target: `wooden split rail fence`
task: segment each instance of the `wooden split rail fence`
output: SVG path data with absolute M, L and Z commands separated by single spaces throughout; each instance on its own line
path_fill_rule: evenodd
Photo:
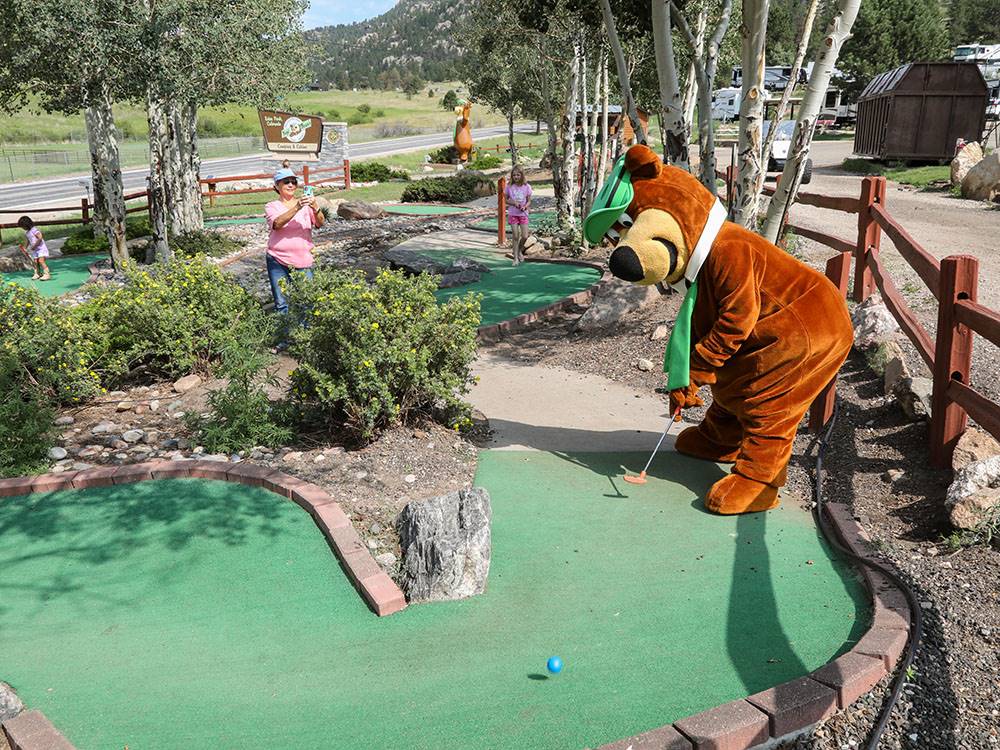
M 886 182 L 884 177 L 865 177 L 858 198 L 836 197 L 800 191 L 795 202 L 857 216 L 857 234 L 854 241 L 819 232 L 789 220 L 786 229 L 837 251 L 826 263 L 826 274 L 846 299 L 850 293 L 855 302 L 863 302 L 877 289 L 891 314 L 933 374 L 933 390 L 929 441 L 932 464 L 939 468 L 949 468 L 956 443 L 966 429 L 969 416 L 1000 440 L 1000 406 L 969 386 L 974 334 L 1000 348 L 1000 313 L 977 303 L 979 259 L 969 255 L 951 255 L 939 261 L 910 236 L 886 208 Z M 886 234 L 902 257 L 938 301 L 936 338 L 932 338 L 906 303 L 880 258 L 881 234 Z M 835 394 L 835 383 L 831 383 L 812 406 L 809 426 L 817 430 L 831 418 Z M 736 175 L 734 166 L 718 173 L 726 182 L 726 196 L 732 196 Z M 764 193 L 773 194 L 775 188 L 767 186 Z
M 0 209 L 0 219 L 5 215 L 15 216 L 31 215 L 35 224 L 40 226 L 88 224 L 92 221 L 94 205 L 86 196 L 80 200 L 79 206 L 63 206 L 25 209 L 21 208 Z M 209 206 L 215 206 L 215 197 L 268 192 L 274 190 L 271 185 L 259 187 L 220 191 L 216 189 L 219 183 L 271 179 L 274 173 L 260 173 L 219 177 L 206 177 L 199 180 L 202 187 L 202 198 L 208 198 Z M 312 168 L 305 164 L 299 176 L 304 186 L 338 186 L 345 190 L 351 188 L 350 160 L 344 160 L 343 165 L 329 168 Z M 138 205 L 126 206 L 126 214 L 149 211 L 148 190 L 143 190 L 122 195 L 126 202 L 134 201 L 145 198 L 146 202 Z M 0 222 L 0 243 L 2 243 L 2 230 L 17 228 L 16 220 L 7 222 Z M 43 216 L 55 214 L 54 218 L 37 218 L 39 214 Z

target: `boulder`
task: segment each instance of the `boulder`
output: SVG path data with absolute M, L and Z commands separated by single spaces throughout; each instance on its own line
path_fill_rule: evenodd
M 438 283 L 438 288 L 452 288 L 478 282 L 482 278 L 479 272 L 468 270 L 470 271 L 459 271 L 451 273 L 446 273 L 440 276 Z
M 194 373 L 183 377 L 174 382 L 173 386 L 173 390 L 178 393 L 184 393 L 191 390 L 202 382 L 200 377 Z
M 68 453 L 66 449 L 62 447 L 58 446 L 53 446 L 48 451 L 48 458 L 51 460 L 56 461 L 64 459 L 67 457 Z
M 443 264 L 433 259 L 410 250 L 395 248 L 384 252 L 384 258 L 392 268 L 402 270 L 409 274 L 417 275 L 423 272 L 440 275 L 446 271 L 447 267 Z
M 945 502 L 953 525 L 961 529 L 972 530 L 990 517 L 1000 505 L 1000 456 L 994 456 L 983 460 L 976 461 L 958 471 L 948 490 Z
M 930 378 L 920 377 L 903 377 L 897 382 L 894 394 L 905 414 L 911 421 L 921 421 L 930 419 L 933 382 Z
M 19 698 L 11 686 L 4 682 L 0 681 L 0 722 L 7 721 L 16 717 L 25 710 L 24 704 Z
M 882 303 L 880 295 L 874 294 L 856 307 L 852 315 L 852 321 L 854 328 L 854 346 L 859 349 L 866 349 L 875 346 L 879 343 L 893 338 L 899 327 L 886 306 Z
M 484 488 L 475 488 L 453 492 L 427 500 L 409 503 L 400 514 L 397 525 L 402 553 L 401 584 L 410 602 L 436 601 L 463 598 L 482 593 L 486 589 L 491 555 L 491 507 L 489 495 Z
M 950 173 L 950 181 L 953 186 L 959 187 L 970 170 L 983 159 L 984 155 L 981 145 L 977 142 L 972 142 L 966 144 L 956 155 L 951 162 Z
M 961 183 L 961 193 L 963 198 L 975 200 L 993 200 L 1000 195 L 1000 151 L 994 151 L 971 168 Z
M 898 354 L 894 353 L 886 360 L 883 372 L 883 391 L 885 395 L 890 396 L 894 394 L 897 386 L 900 381 L 905 378 L 909 378 L 910 374 L 898 346 L 895 342 L 891 342 L 894 347 L 899 350 Z
M 970 426 L 959 439 L 954 451 L 952 462 L 953 470 L 958 471 L 975 462 L 1000 455 L 1000 443 L 989 434 Z
M 337 215 L 346 220 L 366 220 L 382 218 L 386 215 L 384 209 L 378 206 L 361 201 L 343 201 L 337 208 Z
M 619 323 L 626 314 L 639 309 L 659 299 L 660 293 L 655 285 L 641 286 L 617 279 L 612 279 L 599 288 L 591 305 L 575 324 L 575 330 L 588 331 L 609 328 Z
M 460 257 L 453 260 L 444 273 L 455 273 L 461 271 L 473 271 L 480 274 L 492 272 L 487 265 L 466 257 Z

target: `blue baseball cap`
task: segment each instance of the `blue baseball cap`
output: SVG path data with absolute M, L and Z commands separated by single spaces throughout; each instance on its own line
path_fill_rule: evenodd
M 293 177 L 297 179 L 297 176 L 292 169 L 284 168 L 277 171 L 274 176 L 273 180 L 276 185 L 283 180 L 289 177 Z

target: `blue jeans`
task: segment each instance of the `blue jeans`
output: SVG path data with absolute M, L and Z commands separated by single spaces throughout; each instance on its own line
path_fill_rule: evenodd
M 313 278 L 312 268 L 296 269 L 289 268 L 272 257 L 270 253 L 266 253 L 266 263 L 269 280 L 275 305 L 275 313 L 286 314 L 288 310 L 287 300 L 280 287 L 280 280 L 291 280 L 291 271 L 301 271 L 309 279 Z

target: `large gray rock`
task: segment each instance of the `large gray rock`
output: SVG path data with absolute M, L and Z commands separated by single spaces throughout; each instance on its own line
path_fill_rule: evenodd
M 481 273 L 467 269 L 466 271 L 457 271 L 443 274 L 440 278 L 438 284 L 439 288 L 452 288 L 478 282 L 481 277 Z
M 965 145 L 952 160 L 950 167 L 950 181 L 953 186 L 959 187 L 970 170 L 983 159 L 984 155 L 981 145 L 977 142 L 972 142 Z
M 477 487 L 446 494 L 429 500 L 412 502 L 404 508 L 397 521 L 402 553 L 401 584 L 410 602 L 417 602 L 459 599 L 482 593 L 486 589 L 491 555 L 491 507 L 489 495 L 485 489 Z
M 930 378 L 920 377 L 903 377 L 898 380 L 894 390 L 894 394 L 905 414 L 911 421 L 919 421 L 928 420 L 931 415 L 931 409 L 933 386 L 933 382 Z
M 991 435 L 973 427 L 969 427 L 959 439 L 953 454 L 952 464 L 953 470 L 958 471 L 975 462 L 1000 455 L 1000 443 Z
M 7 683 L 0 681 L 0 723 L 16 717 L 25 709 L 24 705 L 11 687 Z
M 991 517 L 1000 505 L 1000 456 L 994 456 L 983 460 L 974 462 L 958 471 L 947 493 L 946 502 L 952 524 L 961 529 L 972 530 Z
M 348 220 L 366 220 L 382 218 L 386 215 L 385 210 L 379 206 L 361 201 L 344 201 L 337 206 L 337 215 Z
M 858 306 L 852 314 L 852 321 L 854 328 L 854 346 L 859 349 L 868 349 L 884 341 L 893 339 L 895 333 L 899 330 L 899 326 L 888 309 L 882 302 L 880 295 L 874 293 Z
M 401 269 L 407 273 L 416 275 L 425 272 L 437 275 L 443 274 L 448 267 L 430 257 L 405 249 L 395 248 L 384 252 L 384 259 L 395 269 Z
M 643 286 L 617 279 L 611 279 L 599 288 L 590 306 L 575 324 L 575 330 L 586 331 L 605 329 L 616 325 L 628 313 L 639 309 L 659 299 L 661 294 L 655 285 Z
M 463 256 L 452 261 L 444 273 L 455 273 L 461 271 L 474 271 L 481 274 L 491 272 L 489 266 L 469 258 Z
M 961 186 L 962 197 L 974 200 L 992 200 L 1000 196 L 1000 151 L 994 151 L 971 168 L 963 180 Z

